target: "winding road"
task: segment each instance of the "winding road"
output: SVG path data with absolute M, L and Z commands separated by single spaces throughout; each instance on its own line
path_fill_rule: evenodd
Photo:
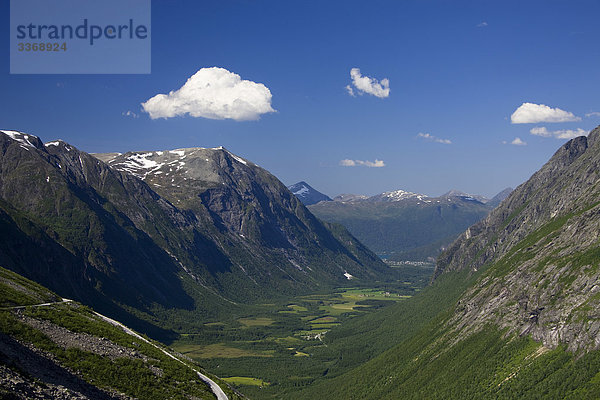
M 126 333 L 149 344 L 162 352 L 169 357 L 179 362 L 185 366 L 193 370 L 198 376 L 198 377 L 208 385 L 218 400 L 228 400 L 227 396 L 218 384 L 189 364 L 183 361 L 163 348 L 149 341 L 128 327 L 121 323 L 97 312 L 92 311 L 98 316 L 106 322 L 112 325 L 120 328 Z M 23 306 L 6 307 L 1 309 L 22 309 L 28 307 L 40 307 L 71 302 L 73 301 L 69 299 L 64 298 L 60 301 Z
M 228 400 L 227 396 L 218 384 L 211 379 L 207 376 L 203 374 L 193 367 L 159 346 L 149 341 L 118 321 L 114 320 L 99 313 L 94 311 L 94 313 L 105 321 L 109 323 L 114 326 L 120 327 L 124 332 L 137 338 L 151 345 L 159 350 L 171 358 L 179 362 L 196 372 L 200 379 L 207 383 L 217 398 L 219 400 Z

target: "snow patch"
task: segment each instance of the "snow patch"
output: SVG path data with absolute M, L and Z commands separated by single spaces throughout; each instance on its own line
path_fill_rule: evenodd
M 354 278 L 353 275 L 352 275 L 347 272 L 345 272 L 344 275 L 348 280 L 352 280 L 350 279 Z
M 22 132 L 7 130 L 2 130 L 1 132 L 5 134 L 22 145 L 35 148 L 35 145 L 30 142 L 30 138 L 38 138 L 34 136 L 22 133 Z
M 302 187 L 302 188 L 295 192 L 294 193 L 294 194 L 299 196 L 303 196 L 308 193 L 309 193 L 309 189 L 305 186 Z

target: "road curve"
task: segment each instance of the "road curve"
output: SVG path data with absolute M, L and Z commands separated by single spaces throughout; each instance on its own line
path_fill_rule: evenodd
M 166 350 L 149 341 L 118 321 L 114 320 L 99 313 L 94 311 L 94 313 L 105 321 L 113 325 L 121 328 L 124 332 L 137 338 L 153 346 L 171 358 L 177 361 L 196 372 L 200 379 L 209 385 L 213 393 L 214 393 L 218 400 L 228 400 L 227 396 L 218 384 L 211 379 L 207 376 L 203 374 L 193 367 L 172 354 Z

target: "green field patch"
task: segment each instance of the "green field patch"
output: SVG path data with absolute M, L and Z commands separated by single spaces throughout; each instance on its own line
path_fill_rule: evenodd
M 309 357 L 309 354 L 303 352 L 297 351 L 296 352 L 294 355 L 296 357 Z
M 303 343 L 301 342 L 303 341 L 297 338 L 298 337 L 286 336 L 288 337 L 275 338 L 275 342 L 279 344 L 290 345 L 295 345 Z
M 289 304 L 287 307 L 291 309 L 292 311 L 299 312 L 307 312 L 308 310 L 306 307 L 295 304 Z
M 270 350 L 257 352 L 241 349 L 227 345 L 223 343 L 217 343 L 204 346 L 200 345 L 179 345 L 175 344 L 173 347 L 175 350 L 192 358 L 202 359 L 221 358 L 261 357 L 272 357 L 275 350 Z
M 331 323 L 336 321 L 337 319 L 336 317 L 330 316 L 324 316 L 326 317 L 321 317 L 310 321 L 311 324 L 326 323 Z
M 323 323 L 321 324 L 311 324 L 311 328 L 314 329 L 320 329 L 325 330 L 333 328 L 340 325 L 340 323 Z
M 226 324 L 222 322 L 209 322 L 211 323 L 206 323 L 203 325 L 208 326 L 225 326 Z
M 242 318 L 238 319 L 238 323 L 239 321 L 244 327 L 263 326 L 268 326 L 272 324 L 274 322 L 273 319 L 265 317 L 257 317 L 253 318 Z
M 264 386 L 268 386 L 270 383 L 257 378 L 247 377 L 229 377 L 225 378 L 220 378 L 224 381 L 231 384 L 236 385 L 257 386 L 261 387 Z

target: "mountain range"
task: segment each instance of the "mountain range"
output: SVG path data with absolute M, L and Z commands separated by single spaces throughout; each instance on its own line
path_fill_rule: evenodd
M 479 196 L 471 195 L 455 190 L 450 191 L 439 197 L 431 197 L 421 194 L 400 190 L 385 192 L 371 197 L 345 194 L 337 197 L 332 201 L 324 201 L 308 206 L 311 211 L 322 220 L 341 224 L 363 243 L 381 256 L 393 261 L 411 260 L 416 261 L 433 260 L 443 248 L 451 243 L 455 237 L 469 226 L 486 216 L 512 189 L 506 189 L 492 200 Z
M 155 328 L 169 319 L 165 310 L 185 310 L 207 317 L 235 307 L 237 303 L 315 290 L 326 287 L 348 284 L 348 274 L 356 280 L 385 279 L 390 269 L 341 226 L 318 221 L 279 180 L 262 168 L 221 148 L 195 148 L 164 151 L 90 155 L 61 140 L 44 143 L 37 137 L 16 131 L 3 131 L 0 135 L 0 264 L 47 287 L 63 296 L 92 305 L 99 310 L 128 322 L 141 331 L 161 335 Z

